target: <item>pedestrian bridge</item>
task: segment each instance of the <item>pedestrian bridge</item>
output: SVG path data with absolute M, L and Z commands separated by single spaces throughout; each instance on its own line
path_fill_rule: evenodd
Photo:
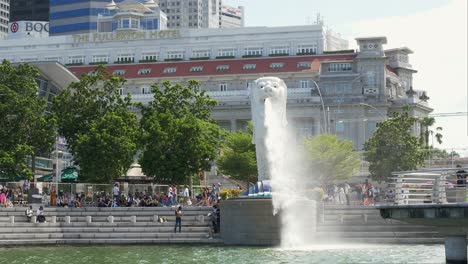
M 445 245 L 446 259 L 447 263 L 467 263 L 468 208 L 466 183 L 465 179 L 468 168 L 450 168 L 448 169 L 436 169 L 416 171 L 396 172 L 392 178 L 395 192 L 395 204 L 376 206 L 380 211 L 381 216 L 385 219 L 393 219 L 413 224 L 430 226 L 445 236 Z

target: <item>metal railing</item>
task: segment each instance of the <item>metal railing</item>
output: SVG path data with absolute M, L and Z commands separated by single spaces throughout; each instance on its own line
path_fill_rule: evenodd
M 394 177 L 391 177 L 390 190 L 393 191 L 395 196 L 394 203 L 398 205 L 413 204 L 436 203 L 448 203 L 465 202 L 467 198 L 467 186 L 466 182 L 468 174 L 467 172 L 468 168 L 442 168 L 412 171 L 402 171 L 392 173 Z

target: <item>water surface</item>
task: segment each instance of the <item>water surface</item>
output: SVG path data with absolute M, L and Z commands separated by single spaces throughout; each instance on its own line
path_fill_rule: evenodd
M 24 263 L 39 264 L 45 263 L 52 264 L 74 264 L 78 263 L 119 264 L 131 264 L 136 263 L 140 264 L 159 263 L 175 264 L 196 263 L 204 264 L 217 263 L 234 264 L 241 263 L 266 263 L 271 264 L 282 263 L 308 264 L 315 263 L 430 263 L 445 263 L 444 245 L 389 245 L 371 246 L 367 245 L 341 246 L 321 246 L 288 250 L 274 248 L 252 247 L 189 246 L 152 245 L 136 246 L 79 246 L 24 247 L 0 248 L 0 263 L 11 264 Z

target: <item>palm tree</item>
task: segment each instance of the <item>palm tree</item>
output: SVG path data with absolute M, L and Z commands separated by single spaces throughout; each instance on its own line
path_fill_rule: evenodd
M 420 125 L 421 123 L 421 130 L 420 139 L 421 143 L 424 143 L 426 147 L 429 145 L 429 138 L 430 132 L 429 127 L 430 127 L 435 124 L 435 119 L 432 117 L 425 117 L 421 120 Z
M 443 128 L 441 127 L 437 127 L 436 129 L 437 133 L 435 135 L 436 139 L 439 144 L 442 144 L 442 141 L 443 135 L 439 132 L 443 130 Z

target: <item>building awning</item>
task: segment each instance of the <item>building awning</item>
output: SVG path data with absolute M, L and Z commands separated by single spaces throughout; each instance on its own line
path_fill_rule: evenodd
M 57 85 L 59 89 L 64 89 L 68 87 L 72 82 L 77 82 L 80 80 L 63 65 L 57 62 L 30 62 L 28 63 L 36 67 L 45 78 L 51 81 Z
M 69 167 L 62 170 L 61 179 L 63 181 L 77 181 L 78 179 L 78 170 L 74 167 Z
M 52 174 L 46 174 L 48 175 L 44 175 L 41 177 L 37 178 L 37 181 L 40 182 L 52 182 L 53 180 L 54 175 Z

